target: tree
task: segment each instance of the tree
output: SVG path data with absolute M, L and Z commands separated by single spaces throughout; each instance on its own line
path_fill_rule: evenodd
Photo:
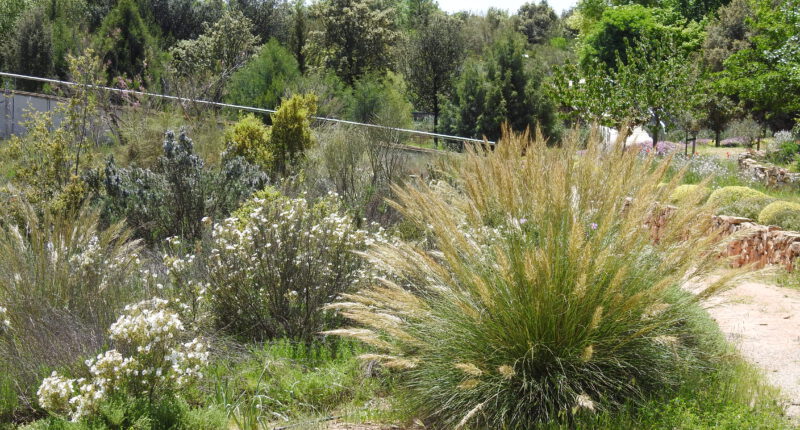
M 20 17 L 15 26 L 12 37 L 7 41 L 8 62 L 10 67 L 15 73 L 43 77 L 51 77 L 54 70 L 52 27 L 43 9 L 37 7 L 28 10 Z M 42 84 L 34 81 L 21 80 L 17 83 L 22 90 L 35 91 L 41 88 Z
M 263 46 L 255 58 L 233 74 L 227 87 L 227 101 L 236 104 L 249 105 L 272 109 L 278 105 L 287 87 L 300 75 L 297 63 L 292 55 L 277 40 L 273 39 Z
M 484 137 L 495 141 L 500 135 L 502 126 L 505 122 L 513 129 L 518 130 L 533 129 L 539 127 L 545 135 L 552 137 L 555 133 L 555 123 L 552 107 L 542 88 L 542 74 L 532 66 L 526 67 L 525 63 L 524 47 L 525 43 L 519 34 L 508 32 L 492 46 L 492 50 L 484 65 L 470 60 L 464 65 L 464 69 L 456 82 L 453 102 L 447 106 L 444 123 L 445 127 L 460 136 L 477 138 Z
M 702 48 L 702 58 L 704 66 L 711 72 L 722 72 L 724 61 L 734 53 L 752 46 L 748 36 L 749 28 L 746 21 L 754 15 L 749 0 L 733 0 L 727 5 L 722 7 L 718 10 L 717 17 L 708 24 Z
M 140 11 L 144 11 L 148 21 L 153 23 L 160 29 L 165 46 L 171 45 L 174 41 L 195 38 L 203 31 L 203 23 L 217 22 L 226 7 L 222 0 L 198 1 L 194 0 L 138 0 L 140 5 Z
M 409 44 L 406 71 L 406 75 L 415 96 L 416 106 L 422 109 L 430 110 L 433 114 L 433 131 L 438 132 L 438 122 L 441 111 L 441 99 L 451 93 L 453 77 L 462 63 L 465 55 L 464 42 L 460 22 L 445 15 L 435 15 L 428 24 L 422 27 L 417 33 L 412 36 Z M 438 146 L 438 138 L 434 141 Z
M 430 19 L 435 15 L 438 10 L 438 6 L 434 0 L 403 0 L 397 3 L 400 9 L 400 17 L 401 25 L 407 29 L 418 29 L 429 25 Z
M 155 42 L 139 13 L 136 3 L 132 0 L 121 0 L 104 19 L 96 36 L 97 51 L 108 66 L 108 71 L 111 79 L 119 76 L 129 78 L 144 77 L 145 72 L 148 68 L 148 59 L 152 59 L 153 55 L 151 49 L 155 46 Z
M 390 48 L 397 42 L 398 35 L 395 29 L 394 9 L 379 9 L 375 0 L 324 0 L 316 5 L 316 13 L 321 26 L 321 31 L 316 31 L 314 35 L 321 50 L 321 56 L 325 64 L 336 72 L 348 85 L 352 85 L 355 81 L 366 73 L 372 71 L 380 72 L 388 69 L 391 62 Z
M 527 37 L 529 43 L 536 44 L 545 42 L 551 34 L 558 21 L 558 17 L 545 0 L 541 0 L 539 4 L 531 3 L 526 3 L 521 6 L 517 13 L 519 19 L 518 26 L 519 31 Z
M 293 7 L 291 32 L 289 36 L 289 46 L 297 62 L 300 73 L 305 75 L 307 68 L 306 60 L 307 54 L 307 48 L 309 32 L 307 22 L 307 10 L 302 0 L 296 0 Z
M 453 100 L 445 106 L 445 111 L 443 117 L 443 129 L 457 136 L 470 137 L 480 136 L 480 129 L 478 125 L 483 117 L 486 106 L 486 100 L 487 86 L 485 80 L 485 73 L 480 62 L 474 59 L 469 59 L 462 65 L 462 70 L 454 85 Z
M 653 139 L 653 146 L 657 144 L 663 124 L 674 122 L 691 107 L 697 91 L 687 56 L 672 39 L 635 42 L 626 48 L 627 62 L 623 62 L 622 57 L 617 57 L 615 67 L 609 67 L 597 59 L 579 69 L 573 66 L 561 68 L 554 82 L 554 95 L 567 113 L 574 119 L 611 126 L 623 130 L 638 126 L 649 126 Z
M 0 3 L 0 34 L 7 35 L 13 34 L 14 29 L 18 18 L 27 8 L 29 5 L 26 0 L 5 0 Z
M 204 32 L 197 39 L 180 41 L 170 51 L 172 58 L 169 70 L 174 77 L 175 92 L 193 98 L 202 97 L 215 101 L 221 101 L 226 84 L 233 74 L 247 63 L 255 53 L 259 37 L 252 35 L 252 23 L 237 10 L 227 10 L 213 26 L 206 24 Z
M 800 115 L 800 75 L 800 16 L 797 12 L 800 7 L 800 0 L 781 0 L 776 3 L 770 0 L 756 0 L 754 11 L 754 17 L 749 21 L 752 34 L 751 40 L 752 46 L 733 53 L 724 62 L 720 83 L 725 92 L 741 102 L 760 124 L 764 130 L 768 127 L 778 130 L 791 128 L 796 117 Z
M 673 10 L 681 14 L 685 18 L 696 21 L 700 21 L 710 13 L 717 11 L 720 7 L 726 4 L 730 0 L 632 0 L 612 0 L 611 4 L 619 6 L 621 5 L 638 4 L 647 7 L 655 7 Z
M 583 47 L 580 54 L 582 64 L 586 66 L 595 57 L 610 68 L 616 67 L 618 56 L 624 65 L 627 61 L 627 47 L 641 40 L 654 40 L 670 38 L 680 43 L 688 43 L 699 44 L 701 32 L 697 25 L 684 29 L 685 22 L 676 12 L 663 9 L 649 8 L 637 4 L 607 8 L 603 12 L 601 18 L 582 36 L 583 42 Z
M 699 117 L 701 125 L 715 132 L 715 146 L 720 147 L 720 142 L 721 134 L 727 127 L 731 120 L 737 116 L 740 112 L 739 108 L 731 98 L 721 92 L 717 86 L 716 82 L 709 77 L 705 82 L 705 88 L 696 95 L 699 97 L 698 107 Z
M 239 10 L 253 23 L 254 32 L 262 41 L 266 41 L 275 38 L 284 43 L 289 39 L 289 18 L 291 11 L 291 7 L 286 0 L 231 0 L 230 5 Z
M 493 140 L 500 138 L 502 123 L 507 123 L 514 130 L 541 128 L 545 135 L 552 136 L 554 129 L 552 109 L 541 88 L 542 75 L 535 69 L 528 71 L 524 63 L 525 59 L 524 43 L 516 33 L 508 33 L 505 37 L 496 42 L 486 67 L 486 79 L 488 86 L 486 106 L 480 126 L 482 134 Z

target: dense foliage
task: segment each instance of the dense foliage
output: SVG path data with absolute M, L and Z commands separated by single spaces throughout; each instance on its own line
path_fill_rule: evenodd
M 25 111 L 16 135 L 0 142 L 0 429 L 211 429 L 315 428 L 330 419 L 442 429 L 491 428 L 788 428 L 778 396 L 728 347 L 714 323 L 696 304 L 727 278 L 693 296 L 680 287 L 724 261 L 708 248 L 720 237 L 707 233 L 712 213 L 743 216 L 797 229 L 800 213 L 791 190 L 775 190 L 737 172 L 734 148 L 722 148 L 713 155 L 664 154 L 697 137 L 714 137 L 718 144 L 765 148 L 765 160 L 799 168 L 798 0 L 584 0 L 560 14 L 544 1 L 525 3 L 516 11 L 447 12 L 429 0 L 0 0 L 0 70 L 75 81 L 81 86 L 2 78 L 2 88 L 53 94 L 51 112 Z M 626 132 L 637 126 L 651 132 L 652 141 L 610 152 L 612 130 L 593 127 L 598 124 Z M 495 141 L 476 145 L 445 137 L 407 133 L 409 128 Z M 646 224 L 666 203 L 678 205 L 662 229 Z M 103 86 L 175 96 L 167 99 Z

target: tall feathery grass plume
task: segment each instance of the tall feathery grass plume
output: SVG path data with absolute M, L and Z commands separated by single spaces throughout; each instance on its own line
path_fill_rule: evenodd
M 533 423 L 568 417 L 592 404 L 591 411 L 609 409 L 676 386 L 687 372 L 711 367 L 718 337 L 708 335 L 697 323 L 698 301 L 722 288 L 729 278 L 725 276 L 693 295 L 680 286 L 722 264 L 718 257 L 719 235 L 714 232 L 710 210 L 694 206 L 669 209 L 668 222 L 655 230 L 652 220 L 667 209 L 662 205 L 681 179 L 676 175 L 664 185 L 669 162 L 631 152 L 605 151 L 598 138 L 590 138 L 584 149 L 576 133 L 558 147 L 549 147 L 542 137 L 506 132 L 493 151 L 473 149 L 445 164 L 441 181 L 397 187 L 394 206 L 432 238 L 433 249 L 415 243 L 397 242 L 376 245 L 363 255 L 386 275 L 376 284 L 329 305 L 354 322 L 356 326 L 331 333 L 360 339 L 380 350 L 372 355 L 402 366 L 401 380 L 418 412 L 436 427 L 527 428 Z

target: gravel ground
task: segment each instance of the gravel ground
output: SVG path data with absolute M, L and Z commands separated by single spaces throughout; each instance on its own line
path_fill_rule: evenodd
M 780 388 L 788 401 L 787 414 L 795 420 L 800 419 L 800 291 L 752 281 L 742 281 L 734 288 L 725 292 L 709 304 L 708 312 L 717 322 L 730 341 L 734 344 L 745 358 L 763 369 L 770 383 Z

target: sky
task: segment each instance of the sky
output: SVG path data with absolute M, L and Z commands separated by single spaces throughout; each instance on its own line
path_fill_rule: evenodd
M 514 13 L 518 10 L 521 5 L 527 2 L 527 0 L 494 0 L 490 1 L 482 0 L 438 0 L 439 7 L 443 10 L 450 13 L 466 10 L 480 13 L 484 12 L 490 7 L 508 10 L 509 12 Z M 559 16 L 563 11 L 568 9 L 576 4 L 578 0 L 546 0 Z M 540 0 L 529 0 L 538 3 Z

